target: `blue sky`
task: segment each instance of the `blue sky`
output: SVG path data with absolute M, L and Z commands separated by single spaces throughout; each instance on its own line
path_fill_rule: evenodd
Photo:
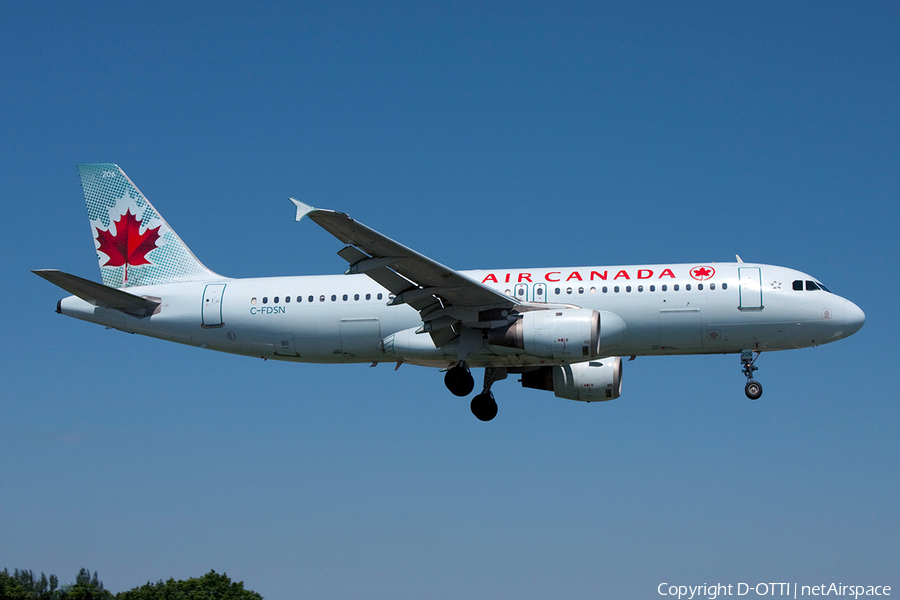
M 896 371 L 900 134 L 900 8 L 894 3 L 461 3 L 38 3 L 7 6 L 0 17 L 0 169 L 6 231 L 0 268 L 7 292 L 2 321 L 3 412 L 0 426 L 0 568 L 30 568 L 72 579 L 82 565 L 96 571 L 113 592 L 161 579 L 224 571 L 269 598 L 442 598 L 653 597 L 658 583 L 837 582 L 896 586 L 900 497 Z M 337 273 L 345 269 L 336 240 L 310 223 L 296 224 L 288 196 L 344 212 L 445 264 L 461 268 L 730 261 L 736 252 L 749 261 L 787 265 L 812 274 L 865 310 L 868 324 L 848 340 L 814 349 L 763 355 L 758 363 L 765 396 L 749 403 L 736 356 L 641 358 L 626 364 L 622 398 L 586 406 L 504 381 L 495 387 L 501 414 L 490 424 L 479 423 L 430 369 L 282 364 L 207 352 L 107 330 L 53 314 L 60 291 L 28 271 L 52 267 L 99 280 L 75 165 L 86 162 L 118 162 L 207 266 L 229 276 Z

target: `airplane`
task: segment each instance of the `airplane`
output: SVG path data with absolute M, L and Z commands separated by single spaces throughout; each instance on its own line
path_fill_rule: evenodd
M 551 391 L 560 398 L 589 402 L 614 400 L 622 393 L 623 357 L 699 354 L 739 354 L 747 397 L 754 401 L 762 395 L 762 385 L 753 378 L 761 352 L 811 347 L 849 337 L 864 325 L 865 315 L 857 305 L 829 291 L 817 278 L 782 266 L 737 262 L 476 270 L 460 271 L 443 265 L 338 212 L 316 208 L 292 198 L 297 221 L 308 218 L 338 239 L 343 246 L 337 253 L 350 265 L 343 275 L 235 278 L 218 275 L 203 265 L 121 169 L 116 164 L 84 164 L 79 169 L 103 284 L 53 269 L 35 270 L 36 274 L 73 295 L 57 301 L 57 313 L 124 331 L 207 349 L 266 359 L 313 363 L 405 363 L 442 369 L 446 388 L 457 397 L 469 396 L 476 386 L 471 368 L 484 368 L 483 389 L 471 399 L 470 410 L 482 422 L 495 418 L 498 408 L 491 386 L 515 373 L 523 387 Z

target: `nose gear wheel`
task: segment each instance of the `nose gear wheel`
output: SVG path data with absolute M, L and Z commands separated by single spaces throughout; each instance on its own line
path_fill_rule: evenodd
M 754 363 L 761 353 L 757 351 L 754 358 L 754 350 L 746 349 L 741 352 L 742 373 L 746 376 L 748 381 L 745 386 L 745 394 L 751 400 L 756 400 L 762 396 L 763 389 L 761 384 L 753 379 L 753 374 L 758 368 Z

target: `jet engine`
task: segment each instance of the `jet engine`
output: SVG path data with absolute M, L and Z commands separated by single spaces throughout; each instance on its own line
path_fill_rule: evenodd
M 556 360 L 581 361 L 598 357 L 625 339 L 626 325 L 621 318 L 613 313 L 588 309 L 551 309 L 525 312 L 521 317 L 508 326 L 490 330 L 487 336 L 488 344 L 522 349 L 529 355 Z
M 600 360 L 540 368 L 523 373 L 521 381 L 523 387 L 553 391 L 557 397 L 587 402 L 612 400 L 619 397 L 621 392 L 622 374 L 622 361 L 620 357 L 608 357 Z

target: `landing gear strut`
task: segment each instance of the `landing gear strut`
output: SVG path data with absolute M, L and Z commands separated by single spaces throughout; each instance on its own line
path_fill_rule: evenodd
M 504 367 L 487 367 L 485 370 L 483 391 L 472 399 L 470 406 L 471 410 L 475 417 L 482 421 L 490 421 L 496 416 L 498 409 L 496 402 L 490 388 L 495 381 L 501 380 L 507 378 L 507 369 Z
M 474 379 L 470 372 L 469 368 L 465 361 L 460 361 L 457 365 L 449 369 L 445 375 L 445 384 L 449 391 L 455 395 L 461 397 L 469 395 L 474 390 Z
M 747 349 L 742 351 L 741 355 L 742 371 L 748 380 L 745 386 L 745 394 L 751 400 L 756 400 L 762 396 L 763 389 L 761 384 L 753 379 L 753 374 L 758 368 L 754 364 L 760 353 L 758 351 L 755 358 L 752 350 Z

